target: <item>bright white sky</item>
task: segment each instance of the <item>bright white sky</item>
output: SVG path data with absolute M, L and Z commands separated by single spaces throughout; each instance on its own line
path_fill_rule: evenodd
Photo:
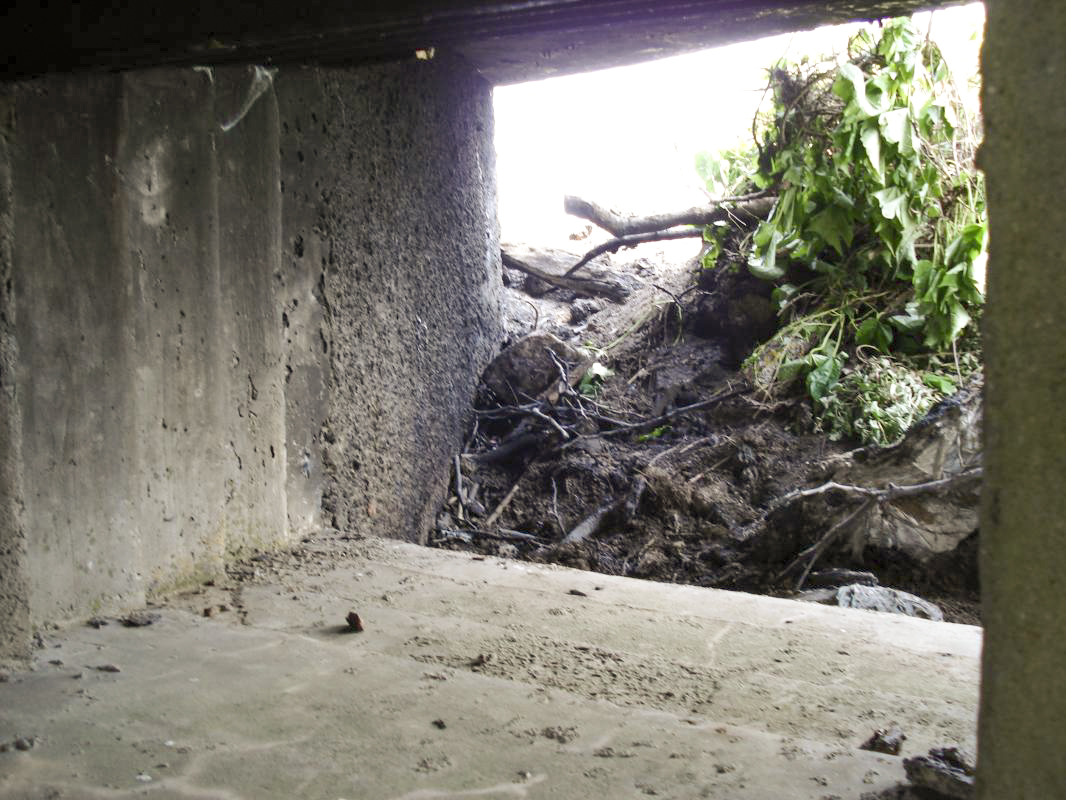
M 780 36 L 642 64 L 494 89 L 500 218 L 504 240 L 561 245 L 569 233 L 583 228 L 583 222 L 562 213 L 562 196 L 576 194 L 623 211 L 646 213 L 684 208 L 704 201 L 694 169 L 694 155 L 701 150 L 717 150 L 750 138 L 751 120 L 765 88 L 765 71 L 777 58 L 841 51 L 857 26 L 851 24 Z M 980 3 L 933 12 L 932 36 L 944 52 L 959 83 L 976 74 L 978 52 L 984 24 L 984 7 Z M 917 15 L 916 22 L 924 31 L 929 25 L 929 13 Z

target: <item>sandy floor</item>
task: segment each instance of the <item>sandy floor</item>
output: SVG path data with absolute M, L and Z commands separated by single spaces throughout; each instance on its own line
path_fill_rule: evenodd
M 0 692 L 0 798 L 348 798 L 589 798 L 594 797 L 741 798 L 855 798 L 889 789 L 904 779 L 900 758 L 857 749 L 874 730 L 896 722 L 907 735 L 902 757 L 951 743 L 973 749 L 981 635 L 977 628 L 681 586 L 659 584 L 421 548 L 395 542 L 350 539 L 325 533 L 294 553 L 259 559 L 225 582 L 171 599 L 150 627 L 73 627 L 47 635 L 30 671 L 10 672 Z M 365 631 L 349 632 L 344 618 L 358 612 Z

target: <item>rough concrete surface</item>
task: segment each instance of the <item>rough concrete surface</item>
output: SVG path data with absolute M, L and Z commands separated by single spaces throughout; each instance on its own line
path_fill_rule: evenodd
M 441 498 L 479 373 L 499 337 L 499 273 L 490 89 L 469 66 L 444 59 L 366 68 L 268 70 L 253 66 L 148 70 L 109 75 L 57 75 L 1 87 L 4 120 L 0 175 L 0 431 L 5 439 L 0 474 L 0 657 L 26 648 L 30 625 L 132 606 L 190 580 L 221 574 L 226 560 L 252 550 L 286 545 L 319 524 L 324 494 L 330 517 L 355 530 L 418 539 Z
M 1066 495 L 1062 491 L 1066 464 L 1066 426 L 1061 412 L 1065 399 L 1062 365 L 1066 360 L 1066 341 L 1062 331 L 1066 273 L 1062 244 L 1066 213 L 1060 197 L 1066 182 L 1066 93 L 1066 52 L 1056 44 L 1066 33 L 1066 4 L 989 0 L 983 58 L 983 106 L 986 134 L 979 161 L 987 176 L 989 218 L 988 307 L 983 321 L 987 380 L 985 466 L 981 531 L 981 585 L 988 644 L 984 660 L 978 791 L 983 800 L 1066 797 L 1066 776 L 1061 755 L 1066 745 L 1066 694 L 1061 685 L 1066 657 L 1066 618 L 1063 614 L 1063 566 L 1066 561 Z
M 0 797 L 5 798 L 406 798 L 567 798 L 656 796 L 670 798 L 850 798 L 890 788 L 904 779 L 902 758 L 947 743 L 973 748 L 980 629 L 698 588 L 659 584 L 447 552 L 332 532 L 310 537 L 295 553 L 248 562 L 242 577 L 173 598 L 149 627 L 77 627 L 47 635 L 29 672 L 11 673 L 0 690 Z M 908 737 L 898 758 L 857 749 L 875 729 L 898 723 Z M 365 631 L 350 633 L 344 617 L 358 612 Z
M 357 71 L 303 69 L 280 74 L 276 80 L 281 108 L 286 217 L 285 235 L 292 299 L 290 320 L 322 318 L 319 329 L 290 327 L 292 379 L 309 387 L 327 382 L 326 407 L 309 406 L 302 392 L 293 394 L 290 425 L 311 435 L 309 470 L 326 474 L 322 502 L 324 522 L 344 529 L 416 540 L 425 535 L 442 500 L 451 458 L 459 452 L 477 378 L 494 353 L 501 334 L 499 266 L 491 87 L 465 65 L 437 59 L 431 62 L 381 66 Z M 328 353 L 329 373 L 323 376 L 319 359 Z
M 345 63 L 412 57 L 417 47 L 462 53 L 494 80 L 537 80 L 556 74 L 603 68 L 777 33 L 864 18 L 904 15 L 923 8 L 966 2 L 960 0 L 659 0 L 654 4 L 624 0 L 542 0 L 519 2 L 496 0 L 395 0 L 389 3 L 357 3 L 329 0 L 308 4 L 221 5 L 207 0 L 156 0 L 151 6 L 74 4 L 16 4 L 8 13 L 0 33 L 4 51 L 21 53 L 6 69 L 17 75 L 68 69 L 104 68 L 117 69 L 156 64 L 218 64 L 239 61 Z
M 0 95 L 0 659 L 28 657 L 30 643 L 29 594 L 25 571 L 26 538 L 22 520 L 22 491 L 19 466 L 21 451 L 21 428 L 17 413 L 15 371 L 18 359 L 14 328 L 14 306 L 12 272 L 13 219 L 10 145 L 14 134 L 13 102 L 9 96 Z

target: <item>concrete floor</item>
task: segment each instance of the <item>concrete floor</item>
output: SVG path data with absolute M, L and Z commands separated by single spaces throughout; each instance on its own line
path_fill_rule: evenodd
M 902 759 L 857 749 L 876 728 L 897 722 L 907 735 L 903 756 L 951 743 L 974 749 L 981 632 L 976 628 L 695 588 L 652 583 L 426 549 L 388 541 L 339 537 L 336 533 L 318 536 L 295 553 L 261 560 L 241 579 L 170 598 L 155 625 L 140 628 L 75 626 L 46 634 L 30 671 L 10 671 L 0 686 L 0 743 L 34 737 L 32 749 L 0 752 L 0 798 L 132 798 L 448 800 L 463 798 L 587 798 L 856 799 L 903 782 Z M 360 614 L 365 632 L 344 632 L 348 611 Z

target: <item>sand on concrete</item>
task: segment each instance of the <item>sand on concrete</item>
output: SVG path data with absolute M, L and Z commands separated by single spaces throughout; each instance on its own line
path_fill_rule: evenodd
M 658 797 L 742 799 L 853 798 L 888 790 L 904 780 L 902 758 L 945 744 L 974 749 L 981 632 L 978 628 L 690 587 L 659 584 L 322 531 L 293 551 L 259 557 L 222 582 L 167 599 L 155 624 L 139 628 L 74 626 L 45 634 L 30 669 L 8 671 L 0 692 L 0 798 L 190 798 L 252 800 L 263 798 L 393 799 Z M 908 737 L 898 758 L 858 749 L 874 730 L 896 723 Z M 344 618 L 358 613 L 365 631 L 351 632 Z

